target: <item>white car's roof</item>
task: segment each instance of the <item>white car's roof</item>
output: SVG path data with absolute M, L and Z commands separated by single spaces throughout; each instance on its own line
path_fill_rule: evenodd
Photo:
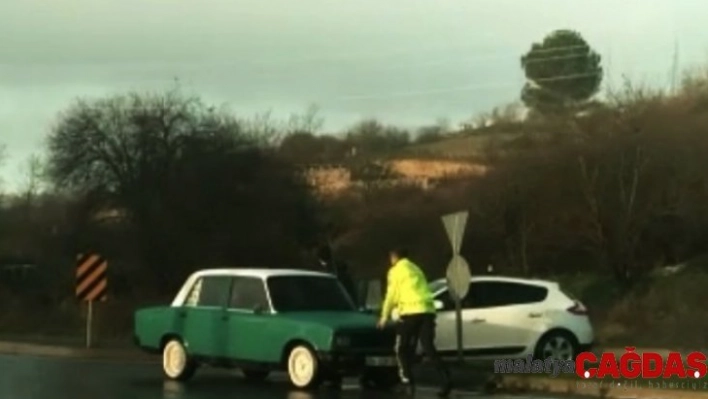
M 193 277 L 198 278 L 204 276 L 213 276 L 218 275 L 235 276 L 254 277 L 263 279 L 274 276 L 309 276 L 332 277 L 332 274 L 321 272 L 293 269 L 280 269 L 258 268 L 215 268 L 211 269 L 206 269 L 198 271 L 192 274 Z
M 473 276 L 470 281 L 473 282 L 489 281 L 500 282 L 518 283 L 539 285 L 544 286 L 550 287 L 554 287 L 558 285 L 558 283 L 550 280 L 534 279 L 516 277 L 498 276 L 486 275 L 488 276 Z M 441 278 L 430 282 L 433 283 L 441 284 L 446 282 L 446 278 Z

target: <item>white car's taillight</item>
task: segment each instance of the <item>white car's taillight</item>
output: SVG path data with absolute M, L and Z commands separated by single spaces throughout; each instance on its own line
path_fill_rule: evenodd
M 577 301 L 575 301 L 573 306 L 569 307 L 567 311 L 575 315 L 587 315 L 588 313 L 588 309 L 581 303 Z

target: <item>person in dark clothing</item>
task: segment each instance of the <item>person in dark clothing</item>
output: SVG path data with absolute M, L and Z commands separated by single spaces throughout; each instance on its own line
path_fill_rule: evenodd
M 397 310 L 399 317 L 397 324 L 397 334 L 395 350 L 399 364 L 400 379 L 406 392 L 411 395 L 415 393 L 415 382 L 413 378 L 413 368 L 418 342 L 420 342 L 425 355 L 433 364 L 439 375 L 441 384 L 440 397 L 448 397 L 452 388 L 452 382 L 449 370 L 438 354 L 435 346 L 436 312 L 433 301 L 433 295 L 429 288 L 427 279 L 422 270 L 414 263 L 409 260 L 406 249 L 394 249 L 389 254 L 391 266 L 388 273 L 386 293 L 378 325 L 379 328 L 384 328 L 391 316 L 393 309 Z
M 333 256 L 330 246 L 325 244 L 321 246 L 317 249 L 317 256 L 319 264 L 323 271 L 335 275 L 347 293 L 353 301 L 355 306 L 359 307 L 354 283 L 348 270 L 347 265 L 343 262 L 336 262 Z M 327 378 L 330 387 L 338 390 L 341 389 L 343 380 L 341 375 L 334 373 Z
M 358 297 L 355 285 L 348 270 L 348 266 L 343 262 L 335 262 L 329 245 L 323 245 L 318 250 L 317 256 L 321 267 L 328 273 L 334 274 L 338 279 L 354 302 L 356 306 L 359 306 Z

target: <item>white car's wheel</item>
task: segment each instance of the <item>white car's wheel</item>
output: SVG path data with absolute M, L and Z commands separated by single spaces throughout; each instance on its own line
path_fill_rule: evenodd
M 184 381 L 190 379 L 194 374 L 196 370 L 196 365 L 193 360 L 191 360 L 184 346 L 180 340 L 176 339 L 172 339 L 163 347 L 163 370 L 166 377 L 173 380 Z
M 576 341 L 572 335 L 561 331 L 552 332 L 542 337 L 537 344 L 535 357 L 542 360 L 550 358 L 554 360 L 574 360 L 578 352 Z
M 319 365 L 319 361 L 316 355 L 311 349 L 304 345 L 298 345 L 291 350 L 288 357 L 287 364 L 288 374 L 291 382 L 295 387 L 303 389 L 308 388 L 312 388 L 321 383 Z

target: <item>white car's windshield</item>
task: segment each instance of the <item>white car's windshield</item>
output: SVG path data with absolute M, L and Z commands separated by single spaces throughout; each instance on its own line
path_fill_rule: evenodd
M 332 277 L 306 276 L 276 276 L 268 278 L 267 282 L 273 307 L 278 312 L 321 311 L 351 311 L 355 309 L 354 305 L 342 287 L 338 280 Z

